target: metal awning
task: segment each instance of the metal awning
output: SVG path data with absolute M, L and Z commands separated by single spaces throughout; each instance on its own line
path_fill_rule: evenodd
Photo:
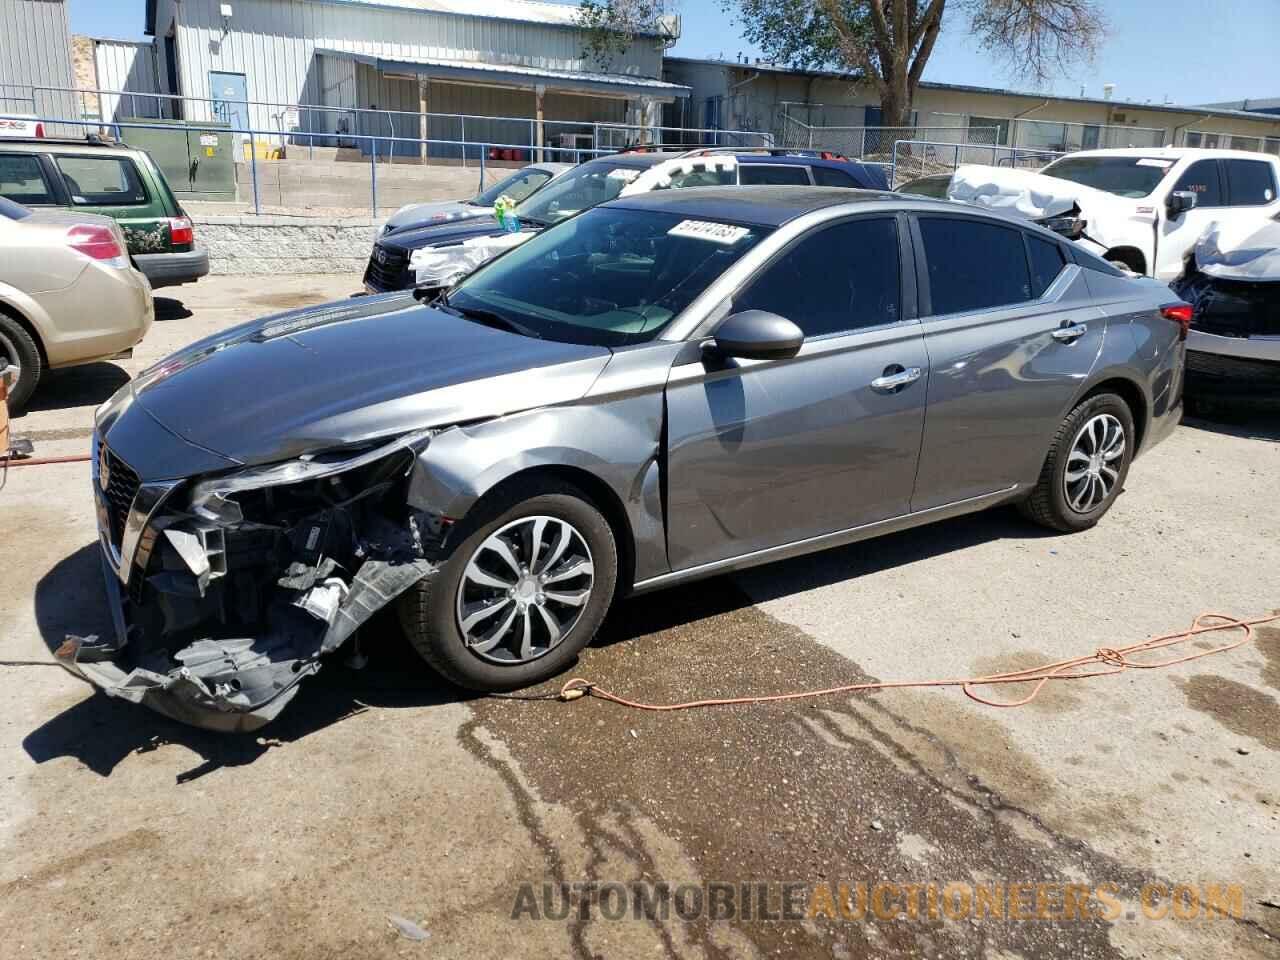
M 438 81 L 479 83 L 533 90 L 539 85 L 555 91 L 670 101 L 691 96 L 691 87 L 655 79 L 619 74 L 556 70 L 519 65 L 431 58 L 388 58 L 342 50 L 317 48 L 315 52 L 320 55 L 348 59 L 373 67 L 383 73 L 417 74 Z

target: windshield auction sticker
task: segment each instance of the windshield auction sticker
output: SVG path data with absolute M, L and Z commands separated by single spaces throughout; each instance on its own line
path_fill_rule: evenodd
M 669 236 L 699 239 L 726 245 L 733 245 L 750 233 L 749 228 L 727 224 L 706 221 L 684 220 L 668 231 Z

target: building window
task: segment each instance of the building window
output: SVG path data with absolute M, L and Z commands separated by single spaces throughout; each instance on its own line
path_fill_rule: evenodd
M 1009 145 L 1009 138 L 1010 120 L 1006 119 L 974 116 L 970 116 L 967 123 L 969 131 L 980 131 L 970 135 L 970 142 L 983 143 L 988 143 L 990 135 L 989 128 L 995 128 L 995 145 Z

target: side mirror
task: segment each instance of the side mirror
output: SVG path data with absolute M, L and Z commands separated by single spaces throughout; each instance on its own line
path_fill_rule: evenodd
M 729 316 L 721 323 L 714 336 L 714 352 L 720 356 L 742 359 L 782 359 L 794 357 L 804 343 L 804 334 L 792 321 L 780 316 L 763 310 L 747 310 Z
M 1175 219 L 1196 206 L 1197 200 L 1197 194 L 1191 191 L 1173 191 L 1166 200 L 1166 210 L 1170 219 Z

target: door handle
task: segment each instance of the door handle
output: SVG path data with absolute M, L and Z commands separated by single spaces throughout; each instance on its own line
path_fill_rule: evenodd
M 1088 330 L 1087 324 L 1080 323 L 1066 325 L 1055 329 L 1051 333 L 1052 337 L 1060 342 L 1069 343 L 1073 342 L 1083 336 Z
M 916 367 L 903 368 L 897 364 L 886 368 L 885 374 L 871 381 L 870 387 L 878 392 L 892 393 L 909 385 L 920 379 L 923 374 L 922 368 Z

